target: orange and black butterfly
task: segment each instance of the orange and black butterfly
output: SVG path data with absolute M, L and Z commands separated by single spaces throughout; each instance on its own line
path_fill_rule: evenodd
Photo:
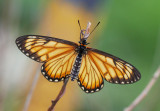
M 79 44 L 69 41 L 52 37 L 43 36 L 39 35 L 28 35 L 22 36 L 16 39 L 16 43 L 18 47 L 25 55 L 38 62 L 44 63 L 43 64 L 41 68 L 41 71 L 43 75 L 48 81 L 55 82 L 63 81 L 66 77 L 67 78 L 71 77 L 72 82 L 76 79 L 77 79 L 78 84 L 81 88 L 83 90 L 87 93 L 91 93 L 96 92 L 102 89 L 104 85 L 104 79 L 109 82 L 111 83 L 120 84 L 129 84 L 133 83 L 137 81 L 141 78 L 141 76 L 138 70 L 132 65 L 123 60 L 105 52 L 95 49 L 87 47 L 88 43 L 87 44 L 87 39 L 89 36 L 89 31 L 91 23 L 89 22 L 87 26 L 86 30 L 81 30 L 80 35 L 80 39 Z

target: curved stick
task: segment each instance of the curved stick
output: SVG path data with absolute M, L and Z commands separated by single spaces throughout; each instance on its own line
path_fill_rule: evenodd
M 150 81 L 146 87 L 142 92 L 129 106 L 124 109 L 124 111 L 131 111 L 144 99 L 154 84 L 160 75 L 160 65 L 159 67 L 154 74 Z
M 66 78 L 63 83 L 63 85 L 57 97 L 56 98 L 56 99 L 51 101 L 52 103 L 48 110 L 49 111 L 54 111 L 54 108 L 57 102 L 58 102 L 65 92 L 66 86 L 68 82 L 69 78 Z

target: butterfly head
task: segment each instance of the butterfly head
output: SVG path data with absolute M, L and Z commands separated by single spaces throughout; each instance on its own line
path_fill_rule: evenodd
M 79 43 L 83 45 L 88 45 L 90 43 L 87 43 L 87 38 L 88 38 L 90 34 L 89 30 L 90 31 L 91 22 L 88 22 L 87 27 L 86 29 L 82 29 L 80 33 L 80 42 Z
M 81 32 L 80 33 L 80 39 L 79 43 L 82 45 L 84 45 L 84 46 L 89 44 L 88 42 L 87 44 L 87 39 L 90 35 L 96 28 L 99 24 L 101 22 L 98 22 L 98 23 L 90 33 L 91 22 L 88 22 L 86 29 L 81 29 L 80 23 L 78 19 L 78 23 L 80 27 Z

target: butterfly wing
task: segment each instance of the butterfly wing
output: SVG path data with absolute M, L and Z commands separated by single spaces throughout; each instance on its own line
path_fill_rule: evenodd
M 81 66 L 78 77 L 78 81 L 77 79 L 79 85 L 83 91 L 84 90 L 87 93 L 91 93 L 97 91 L 99 91 L 102 87 L 103 89 L 103 76 L 102 76 L 100 71 L 99 71 L 97 66 L 96 65 L 89 56 L 88 54 L 84 55 L 83 54 Z
M 61 55 L 67 53 L 74 51 L 77 46 L 78 48 L 78 45 L 76 43 L 60 39 L 52 37 L 43 36 L 37 35 L 24 35 L 26 36 L 22 36 L 16 39 L 16 43 L 18 47 L 25 55 L 38 62 L 45 62 L 51 60 L 51 59 Z
M 126 62 L 121 59 L 109 54 L 99 50 L 91 48 L 87 48 L 87 52 L 85 56 L 83 57 L 83 61 L 85 61 L 85 63 L 82 62 L 82 64 L 79 75 L 78 79 L 78 83 L 83 90 L 88 93 L 98 91 L 103 87 L 103 81 L 102 77 L 106 79 L 105 80 L 111 83 L 122 84 L 128 84 L 133 83 L 137 81 L 141 78 L 141 76 L 138 70 L 132 65 Z
M 57 57 L 50 60 L 43 64 L 41 68 L 41 71 L 45 78 L 49 80 L 50 81 L 58 82 L 59 81 L 64 80 L 67 76 L 68 78 L 71 72 L 72 68 L 72 67 L 74 63 L 75 59 L 77 55 L 77 53 L 73 51 L 71 52 L 69 52 Z
M 26 55 L 35 61 L 44 63 L 41 68 L 41 71 L 45 78 L 49 80 L 49 81 L 53 81 L 57 82 L 61 80 L 64 80 L 64 78 L 68 77 L 69 73 L 70 74 L 73 63 L 77 54 L 75 51 L 75 50 L 78 46 L 76 43 L 60 39 L 56 38 L 43 36 L 35 35 L 25 35 L 27 36 L 22 36 L 16 39 L 16 43 L 19 49 Z
M 94 62 L 104 78 L 109 82 L 119 84 L 128 84 L 133 83 L 137 81 L 141 78 L 141 76 L 138 70 L 132 65 L 121 59 L 107 53 L 100 51 L 96 49 L 88 48 L 88 54 L 89 56 Z

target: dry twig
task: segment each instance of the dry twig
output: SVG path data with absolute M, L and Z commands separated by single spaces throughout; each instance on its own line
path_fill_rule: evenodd
M 63 85 L 58 95 L 55 100 L 50 101 L 52 102 L 52 103 L 48 110 L 49 111 L 54 111 L 54 108 L 56 104 L 60 99 L 63 95 L 65 91 L 67 83 L 68 83 L 69 78 L 66 78 L 64 81 Z
M 124 109 L 124 111 L 131 111 L 144 99 L 150 90 L 153 86 L 156 81 L 160 75 L 160 65 L 159 67 L 154 74 L 150 81 L 146 87 L 142 92 L 129 106 Z

